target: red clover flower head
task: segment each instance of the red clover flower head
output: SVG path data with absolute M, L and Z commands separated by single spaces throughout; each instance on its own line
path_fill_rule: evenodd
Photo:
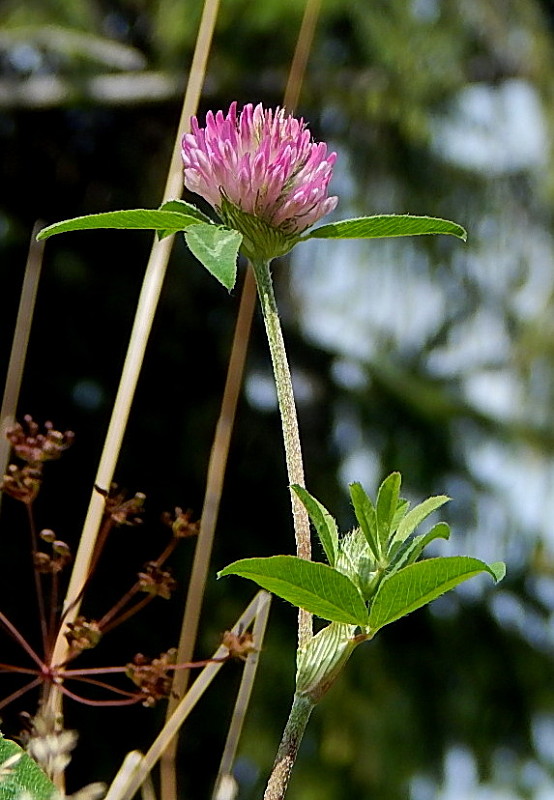
M 314 142 L 303 120 L 286 114 L 284 109 L 266 110 L 260 105 L 247 104 L 237 115 L 237 103 L 233 101 L 226 116 L 222 111 L 207 114 L 205 127 L 201 128 L 196 117 L 191 118 L 191 132 L 184 135 L 182 142 L 185 186 L 208 201 L 226 224 L 243 233 L 243 250 L 249 257 L 270 258 L 288 252 L 304 231 L 336 207 L 339 198 L 326 196 L 337 153 L 327 153 L 327 144 Z

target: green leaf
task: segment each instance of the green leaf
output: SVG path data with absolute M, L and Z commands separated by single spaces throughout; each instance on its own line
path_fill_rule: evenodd
M 338 531 L 336 523 L 334 519 L 325 507 L 317 500 L 304 488 L 297 485 L 292 485 L 291 488 L 298 497 L 304 506 L 317 532 L 329 563 L 333 567 L 335 567 L 338 549 Z
M 148 209 L 134 209 L 108 212 L 83 216 L 55 223 L 42 229 L 37 236 L 37 240 L 42 240 L 56 234 L 73 231 L 97 229 L 141 229 L 161 231 L 175 233 L 199 222 L 197 215 L 187 214 L 175 211 Z
M 401 521 L 407 513 L 409 509 L 410 503 L 408 500 L 403 499 L 399 499 L 397 507 L 392 523 L 391 527 L 391 531 L 396 531 Z
M 393 237 L 429 234 L 449 234 L 466 241 L 467 233 L 462 226 L 447 220 L 424 216 L 400 215 L 379 215 L 349 219 L 327 224 L 319 227 L 306 234 L 303 239 L 315 238 L 356 239 Z
M 399 472 L 394 472 L 385 479 L 379 488 L 376 505 L 376 512 L 378 533 L 381 550 L 383 551 L 386 547 L 397 511 L 399 500 L 399 494 L 401 483 L 401 476 Z
M 505 577 L 506 573 L 506 564 L 503 562 L 495 562 L 488 564 L 489 568 L 492 573 L 494 578 L 497 583 Z
M 435 496 L 431 497 L 414 507 L 400 522 L 391 543 L 398 541 L 403 542 L 415 529 L 415 528 L 433 512 L 450 500 L 449 496 Z
M 205 267 L 215 277 L 229 290 L 233 288 L 236 280 L 237 262 L 238 253 L 242 240 L 242 234 L 235 230 L 223 226 L 201 223 L 197 223 L 185 231 L 185 240 L 190 250 Z
M 188 217 L 192 217 L 199 222 L 203 222 L 211 225 L 213 222 L 209 217 L 193 205 L 177 198 L 166 202 L 161 205 L 159 210 L 176 212 Z M 162 239 L 174 233 L 174 230 L 169 229 L 167 230 L 159 230 L 158 233 L 159 238 Z
M 380 553 L 376 510 L 371 500 L 366 493 L 360 483 L 356 482 L 349 486 L 352 501 L 357 519 L 364 534 L 371 550 L 376 560 L 380 560 Z
M 0 732 L 0 800 L 21 800 L 26 797 L 30 800 L 59 800 L 60 796 L 52 783 L 42 771 L 35 761 L 21 748 L 14 742 L 3 737 Z
M 244 559 L 237 561 L 226 567 L 218 573 L 218 577 L 233 574 L 248 578 L 254 581 L 260 586 L 293 604 L 327 620 L 363 626 L 367 625 L 367 610 L 361 594 L 351 580 L 331 567 L 319 562 L 312 562 L 290 555 L 278 555 L 273 557 Z
M 488 565 L 484 562 L 467 556 L 455 556 L 440 558 L 428 559 L 405 567 L 386 577 L 382 582 L 370 608 L 369 625 L 373 632 L 425 605 L 459 584 L 480 573 L 487 572 L 497 581 L 503 577 L 503 564 Z
M 450 536 L 450 527 L 445 522 L 439 522 L 428 532 L 410 540 L 408 538 L 396 551 L 391 560 L 391 566 L 394 571 L 413 563 L 418 559 L 427 545 L 438 538 L 448 540 Z
M 194 205 L 179 199 L 173 199 L 165 202 L 160 206 L 159 210 L 176 212 L 188 217 L 192 217 L 201 222 L 211 224 L 214 222 L 210 218 Z

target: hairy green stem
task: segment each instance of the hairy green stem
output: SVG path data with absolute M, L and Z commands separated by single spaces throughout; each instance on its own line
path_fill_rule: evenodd
M 305 696 L 295 694 L 290 714 L 280 744 L 264 796 L 264 800 L 282 800 L 286 792 L 292 769 L 294 765 L 303 735 L 314 705 L 310 699 Z
M 293 388 L 272 281 L 269 261 L 261 260 L 252 263 L 263 315 L 270 350 L 282 426 L 286 461 L 289 483 L 305 486 L 302 454 Z M 307 512 L 294 493 L 292 498 L 292 510 L 297 551 L 298 557 L 311 560 L 310 524 Z M 299 646 L 305 645 L 313 636 L 312 615 L 301 609 L 299 613 L 299 629 L 298 634 Z

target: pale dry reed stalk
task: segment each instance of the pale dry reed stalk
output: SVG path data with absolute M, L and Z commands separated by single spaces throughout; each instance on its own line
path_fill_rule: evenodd
M 118 390 L 95 482 L 103 490 L 109 490 L 117 462 L 146 348 L 161 290 L 173 242 L 173 236 L 160 240 L 154 239 L 142 287 Z M 163 200 L 179 197 L 182 191 L 180 157 L 180 134 L 197 107 L 204 79 L 207 60 L 220 0 L 205 0 L 204 7 L 177 134 Z M 104 509 L 104 496 L 94 488 L 93 490 L 64 605 L 66 612 L 65 623 L 73 622 L 78 614 L 80 603 L 80 594 L 88 576 L 95 543 Z M 54 649 L 53 664 L 62 663 L 67 659 L 69 645 L 61 629 Z M 51 695 L 52 711 L 54 716 L 59 712 L 61 701 L 60 692 L 54 690 Z
M 43 222 L 39 221 L 34 225 L 29 248 L 11 349 L 6 376 L 5 385 L 0 412 L 0 476 L 5 475 L 11 451 L 11 445 L 6 436 L 7 430 L 15 423 L 19 396 L 38 287 L 42 266 L 44 250 L 44 242 L 36 242 L 36 235 L 43 226 Z M 4 494 L 0 493 L 0 505 Z
M 190 689 L 174 710 L 171 716 L 145 755 L 139 758 L 130 753 L 126 758 L 122 767 L 107 794 L 105 800 L 131 800 L 167 748 L 186 719 L 198 702 L 223 665 L 222 660 L 228 652 L 225 646 L 221 645 L 212 656 L 212 662 L 207 665 L 198 676 Z M 245 668 L 255 672 L 259 649 L 266 626 L 271 597 L 267 592 L 259 591 L 232 628 L 232 633 L 241 634 L 254 620 L 253 643 L 257 652 L 251 652 L 248 656 Z M 245 685 L 245 693 L 251 681 L 249 677 Z M 227 768 L 228 761 L 224 761 L 223 768 Z M 128 776 L 121 775 L 128 770 Z

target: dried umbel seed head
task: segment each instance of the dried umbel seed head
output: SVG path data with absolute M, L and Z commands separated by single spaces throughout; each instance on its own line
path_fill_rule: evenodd
M 65 635 L 73 653 L 94 648 L 98 644 L 102 637 L 102 633 L 96 620 L 88 620 L 81 616 L 78 616 L 74 623 L 67 623 L 68 630 Z
M 33 553 L 33 564 L 36 571 L 41 574 L 49 574 L 52 572 L 51 565 L 51 557 L 46 553 L 37 551 Z
M 228 649 L 230 657 L 242 660 L 246 660 L 249 654 L 258 652 L 254 645 L 252 632 L 248 631 L 238 634 L 231 631 L 225 631 L 222 638 L 222 644 Z
M 184 135 L 182 142 L 185 186 L 208 201 L 226 224 L 240 231 L 244 236 L 242 248 L 248 257 L 269 259 L 288 252 L 298 240 L 300 234 L 336 207 L 338 197 L 328 197 L 328 188 L 337 154 L 327 152 L 327 145 L 313 141 L 304 121 L 289 115 L 282 109 L 270 110 L 247 104 L 238 115 L 235 101 L 226 115 L 221 111 L 207 113 L 205 127 L 200 127 L 196 117 L 191 118 L 191 132 Z
M 162 522 L 172 529 L 173 536 L 176 538 L 185 538 L 198 535 L 200 528 L 200 521 L 192 521 L 192 511 L 188 509 L 185 513 L 181 508 L 176 507 L 173 515 L 166 511 L 162 516 Z
M 62 571 L 71 559 L 71 552 L 69 547 L 65 542 L 56 539 L 55 534 L 51 529 L 43 529 L 39 535 L 42 540 L 51 545 L 52 553 L 52 557 L 43 552 L 35 552 L 33 555 L 34 565 L 36 570 L 42 573 L 56 574 Z
M 133 662 L 127 665 L 126 674 L 139 689 L 144 698 L 143 705 L 147 707 L 152 707 L 161 699 L 165 699 L 170 696 L 172 681 L 172 668 L 176 661 L 176 649 L 173 648 L 154 659 L 150 659 L 141 654 L 135 656 Z
M 145 566 L 144 571 L 138 573 L 138 577 L 141 591 L 167 599 L 169 599 L 177 584 L 170 571 L 163 570 L 154 562 L 148 562 Z
M 4 477 L 1 484 L 1 489 L 4 493 L 13 498 L 30 505 L 36 498 L 40 490 L 42 482 L 42 466 L 40 463 L 35 465 L 25 464 L 22 468 L 13 464 L 9 465 L 7 473 Z
M 119 492 L 116 484 L 113 484 L 109 494 L 105 497 L 106 513 L 114 521 L 116 525 L 136 525 L 141 524 L 143 520 L 140 515 L 143 513 L 146 496 L 142 493 L 136 493 L 132 498 L 126 499 L 124 492 Z
M 74 441 L 74 433 L 70 431 L 62 432 L 55 430 L 52 423 L 48 421 L 44 424 L 44 432 L 41 432 L 39 426 L 30 415 L 25 415 L 23 424 L 17 423 L 7 431 L 6 435 L 11 444 L 17 457 L 31 465 L 36 465 L 45 461 L 58 459 L 63 451 L 67 449 Z

